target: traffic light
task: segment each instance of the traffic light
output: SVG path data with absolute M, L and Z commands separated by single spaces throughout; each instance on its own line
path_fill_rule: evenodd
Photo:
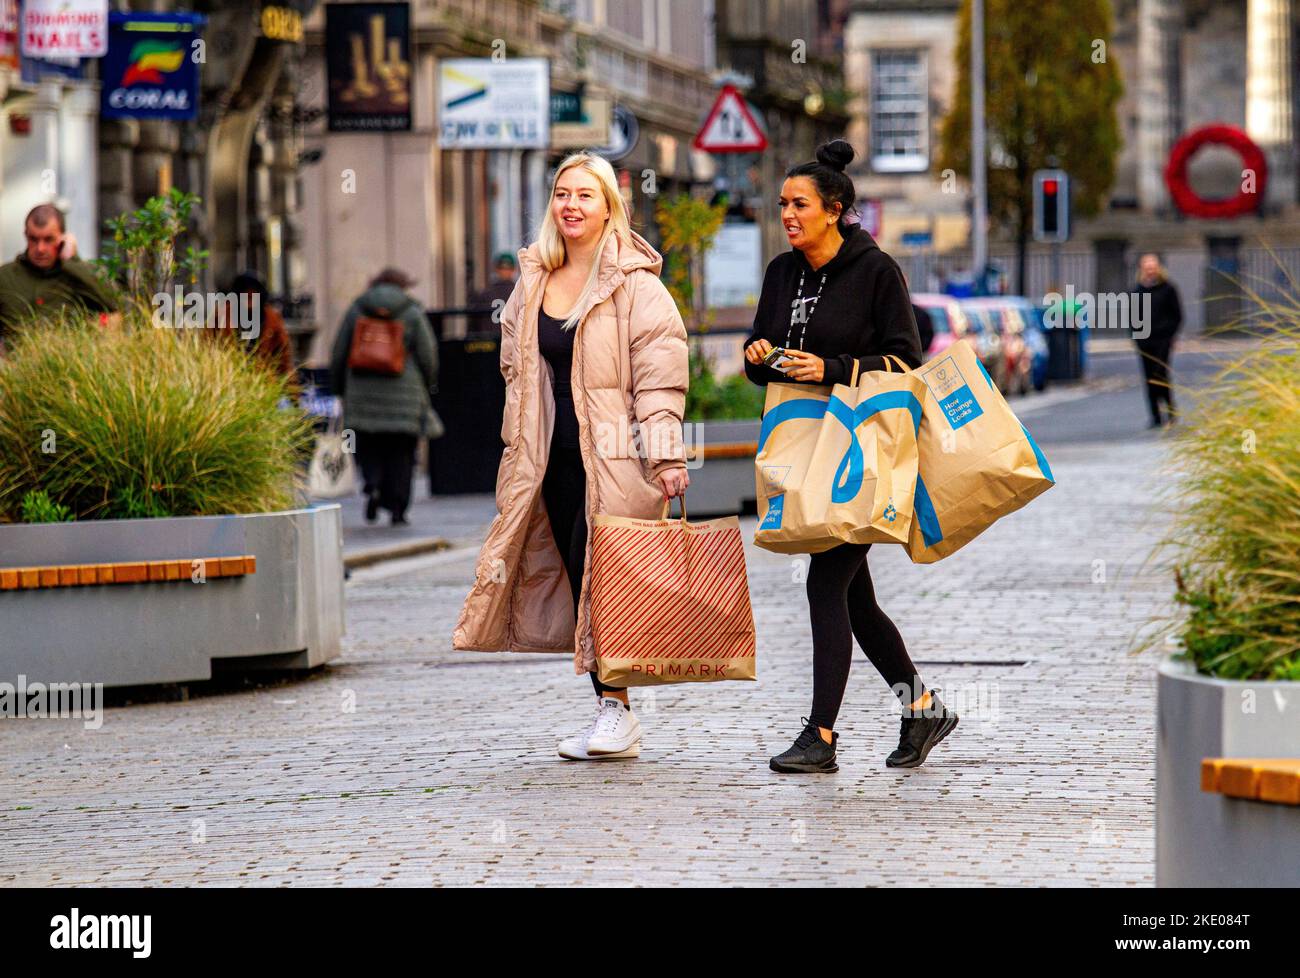
M 1061 170 L 1040 170 L 1035 172 L 1033 180 L 1033 237 L 1037 242 L 1060 243 L 1068 240 L 1070 233 L 1070 191 L 1068 174 Z

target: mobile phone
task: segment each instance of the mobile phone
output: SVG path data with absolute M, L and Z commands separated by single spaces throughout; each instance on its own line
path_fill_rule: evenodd
M 785 372 L 791 360 L 786 354 L 785 348 L 775 347 L 763 357 L 763 364 L 778 370 Z

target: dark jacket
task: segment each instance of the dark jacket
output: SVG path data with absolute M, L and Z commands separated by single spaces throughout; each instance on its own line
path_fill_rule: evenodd
M 396 432 L 425 436 L 436 432 L 441 423 L 435 420 L 429 396 L 436 391 L 438 363 L 436 342 L 430 324 L 416 301 L 396 285 L 382 284 L 368 289 L 349 307 L 334 343 L 331 360 L 331 383 L 334 394 L 343 398 L 343 427 L 357 431 Z M 406 351 L 404 371 L 399 377 L 353 372 L 347 365 L 355 323 L 361 315 L 399 320 L 405 324 L 404 339 Z
M 804 272 L 804 299 L 816 296 L 823 271 L 827 276 L 825 286 L 807 322 L 802 348 L 825 359 L 824 385 L 849 382 L 854 357 L 859 359 L 861 371 L 885 370 L 883 354 L 894 354 L 911 368 L 921 365 L 920 340 L 904 278 L 896 262 L 879 249 L 869 232 L 855 226 L 831 260 L 815 271 L 797 248 L 777 256 L 767 266 L 752 332 L 743 343 L 744 347 L 762 337 L 779 346 L 799 347 L 800 323 L 791 324 L 792 307 L 798 291 L 800 272 Z M 746 374 L 755 384 L 798 383 L 772 367 L 744 362 Z
M 24 251 L 13 262 L 0 266 L 0 338 L 8 328 L 29 317 L 56 314 L 65 309 L 81 308 L 90 313 L 114 312 L 120 305 L 110 287 L 101 282 L 90 264 L 78 258 L 58 261 L 50 269 L 41 269 L 30 263 Z
M 1139 302 L 1145 303 L 1142 294 L 1150 292 L 1150 335 L 1144 340 L 1140 339 L 1136 341 L 1139 347 L 1161 347 L 1170 343 L 1180 328 L 1182 321 L 1182 312 L 1177 289 L 1170 281 L 1164 280 L 1154 286 L 1148 287 L 1139 281 L 1136 290 Z

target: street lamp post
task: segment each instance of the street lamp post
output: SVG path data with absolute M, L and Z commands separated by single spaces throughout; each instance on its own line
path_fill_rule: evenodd
M 984 0 L 972 0 L 971 53 L 972 86 L 971 95 L 972 181 L 972 244 L 974 273 L 981 281 L 987 261 L 987 176 L 986 165 L 984 35 Z

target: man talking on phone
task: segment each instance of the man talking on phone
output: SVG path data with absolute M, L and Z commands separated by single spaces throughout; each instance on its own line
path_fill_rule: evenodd
M 25 220 L 26 249 L 13 261 L 0 267 L 0 342 L 13 326 L 29 318 L 56 315 L 66 309 L 79 309 L 89 313 L 114 313 L 119 306 L 110 289 L 100 281 L 91 265 L 76 256 L 75 238 L 66 230 L 64 215 L 53 204 L 43 204 L 31 209 Z

